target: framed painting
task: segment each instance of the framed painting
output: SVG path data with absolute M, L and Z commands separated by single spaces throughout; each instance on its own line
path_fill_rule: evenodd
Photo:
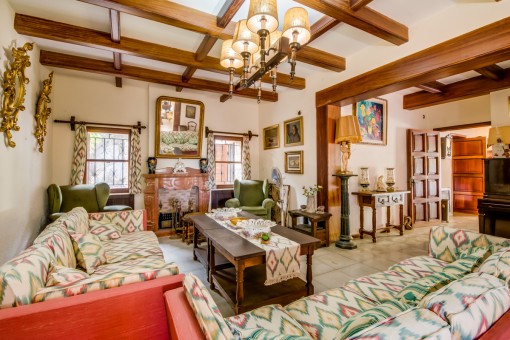
M 304 172 L 304 168 L 303 151 L 294 151 L 290 152 L 285 152 L 285 172 L 288 173 L 303 174 Z
M 284 121 L 284 144 L 287 148 L 287 146 L 296 146 L 304 144 L 303 127 L 303 117 L 299 117 L 292 119 Z
M 372 99 L 360 101 L 353 105 L 353 114 L 356 118 L 359 124 L 362 138 L 361 144 L 387 145 L 387 101 L 379 98 L 374 98 Z
M 276 148 L 278 148 L 280 145 L 279 128 L 279 124 L 277 124 L 264 128 L 263 130 L 263 134 L 264 150 Z
M 155 136 L 155 157 L 160 158 L 201 158 L 201 151 L 203 130 L 204 108 L 204 104 L 199 101 L 163 96 L 160 96 L 156 102 L 155 123 L 156 127 Z

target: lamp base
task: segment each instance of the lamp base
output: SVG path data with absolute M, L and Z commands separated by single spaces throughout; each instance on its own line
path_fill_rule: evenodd
M 342 249 L 350 249 L 348 250 L 356 249 L 357 247 L 357 245 L 352 241 L 351 241 L 340 240 L 335 242 L 335 246 Z

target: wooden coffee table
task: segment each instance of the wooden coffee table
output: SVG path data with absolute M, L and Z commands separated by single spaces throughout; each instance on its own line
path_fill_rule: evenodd
M 321 241 L 315 238 L 281 226 L 272 227 L 273 232 L 300 244 L 301 255 L 306 255 L 306 281 L 296 278 L 268 286 L 264 285 L 266 275 L 265 271 L 266 251 L 231 231 L 221 226 L 213 220 L 205 216 L 193 216 L 192 219 L 196 227 L 204 236 L 207 240 L 208 248 L 208 259 L 206 268 L 211 289 L 217 289 L 238 314 L 264 305 L 274 303 L 287 304 L 301 297 L 313 294 L 314 288 L 312 282 L 312 257 L 316 244 Z

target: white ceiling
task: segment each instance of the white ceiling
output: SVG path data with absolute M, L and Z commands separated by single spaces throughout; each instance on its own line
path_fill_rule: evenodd
M 110 29 L 108 9 L 88 4 L 75 0 L 9 0 L 12 7 L 18 13 L 40 17 L 47 19 L 108 32 Z M 171 26 L 121 13 L 121 34 L 124 36 L 195 52 L 203 39 L 203 35 Z M 416 23 L 442 11 L 458 2 L 466 0 L 375 0 L 370 3 L 369 7 L 411 28 Z M 311 43 L 310 46 L 344 57 L 348 57 L 370 46 L 390 43 L 348 25 L 340 24 L 335 27 Z M 95 58 L 103 60 L 112 60 L 112 53 L 96 49 L 41 39 L 33 39 L 36 43 L 42 49 Z M 130 56 L 123 55 L 123 64 L 151 68 L 168 72 L 181 74 L 186 67 Z M 224 4 L 224 0 L 174 0 L 172 1 L 205 12 L 216 15 Z M 291 0 L 278 0 L 279 23 L 283 23 L 283 17 L 287 9 L 296 6 L 303 6 Z M 195 75 L 202 78 L 227 82 L 227 75 L 198 70 Z M 297 76 L 306 78 L 319 69 L 314 66 L 298 63 Z M 232 20 L 237 21 L 247 16 L 249 1 L 246 1 Z M 324 15 L 308 8 L 311 25 Z M 221 42 L 219 40 L 208 55 L 219 58 Z M 289 66 L 285 65 L 279 68 L 279 72 L 289 72 Z

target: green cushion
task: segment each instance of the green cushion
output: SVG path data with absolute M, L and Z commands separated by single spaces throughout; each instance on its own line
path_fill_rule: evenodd
M 61 212 L 67 212 L 71 210 L 76 207 L 83 207 L 88 212 L 96 212 L 100 211 L 96 196 L 96 190 L 94 185 L 71 185 L 67 186 L 61 186 L 62 198 Z
M 242 209 L 242 210 L 253 214 L 259 216 L 263 216 L 267 215 L 267 211 L 265 208 L 261 207 L 253 207 L 241 206 L 240 209 Z
M 240 193 L 235 197 L 239 199 L 241 206 L 261 206 L 264 199 L 266 198 L 264 192 L 265 191 L 263 186 L 265 182 L 254 180 L 245 180 L 241 181 L 237 181 L 239 188 L 238 192 Z

